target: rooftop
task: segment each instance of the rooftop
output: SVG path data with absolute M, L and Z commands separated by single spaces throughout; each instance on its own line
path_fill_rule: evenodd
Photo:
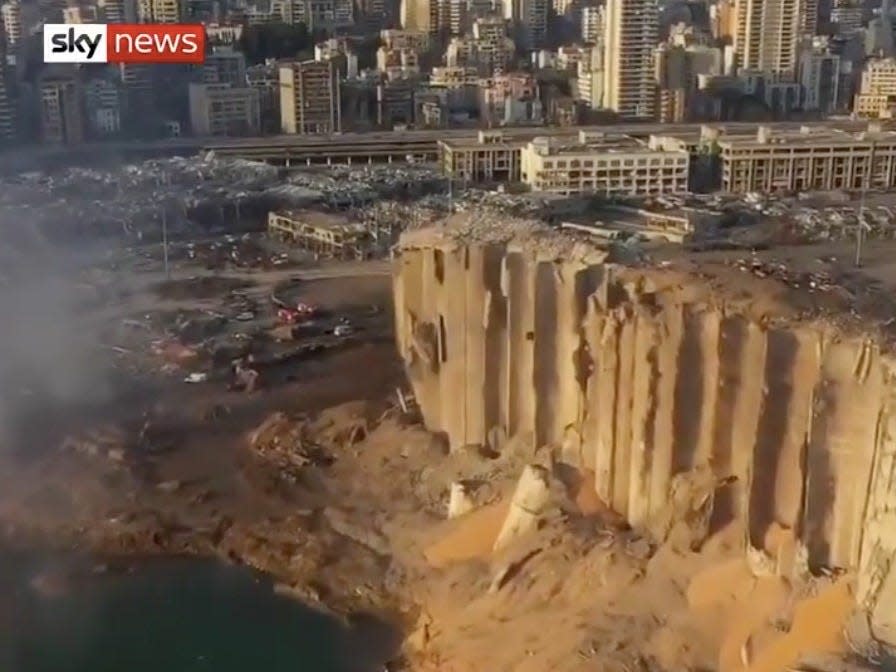
M 568 138 L 560 137 L 537 137 L 532 140 L 530 145 L 538 154 L 546 156 L 591 154 L 596 152 L 603 153 L 663 152 L 673 154 L 688 155 L 685 150 L 669 150 L 660 146 L 653 147 L 645 140 L 622 134 L 588 134 L 581 131 L 577 137 Z
M 797 131 L 782 131 L 774 132 L 766 128 L 761 128 L 754 134 L 724 134 L 719 137 L 718 143 L 721 148 L 733 146 L 741 147 L 752 146 L 758 148 L 770 145 L 804 145 L 808 146 L 829 145 L 839 145 L 846 146 L 867 143 L 896 143 L 896 132 L 892 131 L 873 128 L 867 130 L 855 132 L 832 128 L 821 128 L 815 126 L 803 128 Z

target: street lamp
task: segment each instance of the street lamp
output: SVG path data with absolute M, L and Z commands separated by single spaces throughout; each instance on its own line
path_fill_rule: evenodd
M 876 143 L 872 141 L 869 158 L 869 165 L 864 178 L 860 199 L 860 205 L 857 220 L 857 227 L 854 266 L 858 267 L 862 266 L 862 257 L 864 237 L 864 214 L 867 191 L 873 177 Z

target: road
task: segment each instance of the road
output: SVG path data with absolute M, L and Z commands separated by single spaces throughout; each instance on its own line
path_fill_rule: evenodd
M 281 135 L 244 138 L 178 138 L 154 141 L 125 141 L 83 144 L 75 146 L 41 146 L 11 149 L 0 152 L 3 167 L 67 159 L 71 161 L 92 160 L 115 155 L 138 156 L 194 154 L 203 149 L 236 150 L 242 148 L 250 149 L 269 148 L 324 147 L 328 145 L 368 145 L 380 143 L 396 144 L 470 138 L 476 137 L 478 129 L 439 129 L 335 134 L 315 136 Z M 657 133 L 677 133 L 698 131 L 702 124 L 623 123 L 610 125 L 571 127 L 510 127 L 501 129 L 508 138 L 521 138 L 542 135 L 572 134 L 578 131 L 626 133 L 645 135 Z M 826 128 L 836 127 L 857 130 L 867 127 L 867 122 L 839 119 L 819 122 L 778 122 L 765 124 L 777 130 L 794 130 L 804 125 Z M 744 132 L 755 130 L 761 124 L 753 123 L 711 123 L 708 125 Z

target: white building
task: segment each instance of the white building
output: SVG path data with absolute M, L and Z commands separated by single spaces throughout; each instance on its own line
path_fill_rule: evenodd
M 585 193 L 602 193 L 608 195 L 643 195 L 686 192 L 688 187 L 689 152 L 669 139 L 653 136 L 646 142 L 625 136 L 592 135 L 582 130 L 577 141 L 543 137 L 534 139 L 523 148 L 521 155 L 521 180 L 534 191 L 571 195 Z

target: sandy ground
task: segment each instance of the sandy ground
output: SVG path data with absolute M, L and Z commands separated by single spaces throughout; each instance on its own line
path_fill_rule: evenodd
M 272 574 L 299 597 L 339 611 L 375 611 L 395 620 L 410 634 L 404 652 L 393 668 L 446 672 L 544 671 L 551 670 L 775 672 L 795 664 L 807 652 L 845 652 L 841 628 L 851 609 L 850 577 L 814 579 L 800 584 L 751 574 L 741 551 L 744 531 L 728 526 L 703 543 L 698 553 L 671 541 L 659 546 L 622 523 L 593 493 L 593 474 L 581 474 L 537 530 L 496 553 L 492 549 L 509 507 L 516 479 L 526 462 L 550 463 L 549 456 L 521 447 L 496 457 L 463 450 L 447 455 L 442 443 L 397 406 L 394 389 L 405 384 L 391 338 L 390 286 L 382 264 L 317 269 L 289 290 L 293 299 L 311 301 L 343 314 L 375 305 L 382 308 L 351 343 L 290 365 L 290 374 L 252 394 L 227 389 L 226 378 L 195 386 L 183 383 L 184 366 L 163 373 L 161 362 L 147 351 L 154 334 L 119 329 L 120 319 L 154 311 L 221 307 L 222 297 L 162 299 L 151 289 L 159 273 L 129 279 L 126 292 L 79 315 L 83 328 L 116 325 L 107 335 L 128 338 L 126 355 L 95 355 L 111 394 L 32 407 L 24 443 L 4 452 L 0 472 L 0 524 L 7 542 L 80 548 L 103 553 L 198 553 L 251 564 Z M 446 521 L 449 485 L 460 478 L 475 485 L 475 511 Z M 231 273 L 232 278 L 252 283 L 249 293 L 259 301 L 298 272 Z M 253 438 L 251 433 L 277 410 L 285 414 Z M 271 307 L 259 308 L 254 328 L 272 317 Z M 182 268 L 175 277 L 190 278 L 196 269 Z

